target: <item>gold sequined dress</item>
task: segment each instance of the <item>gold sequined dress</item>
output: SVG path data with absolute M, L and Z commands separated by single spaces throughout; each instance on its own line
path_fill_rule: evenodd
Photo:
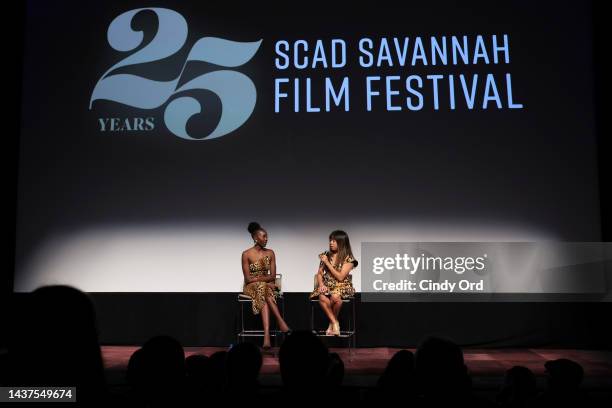
M 266 298 L 270 296 L 276 297 L 276 292 L 269 286 L 267 282 L 252 282 L 243 286 L 243 293 L 253 299 L 252 304 L 252 308 L 253 314 L 259 314 L 266 303 Z M 270 256 L 265 256 L 254 263 L 249 263 L 249 272 L 251 277 L 261 277 L 269 274 L 270 268 Z
M 343 281 L 339 281 L 328 271 L 327 267 L 324 267 L 323 274 L 323 284 L 327 287 L 328 291 L 324 293 L 320 293 L 318 285 L 309 296 L 309 299 L 318 298 L 320 294 L 329 295 L 337 294 L 343 299 L 354 296 L 355 292 L 352 282 L 352 275 L 349 273 Z M 352 263 L 356 267 L 358 263 L 354 258 L 347 256 L 343 262 L 334 265 L 335 270 L 341 270 L 343 265 L 346 263 Z M 322 261 L 319 266 L 325 266 Z

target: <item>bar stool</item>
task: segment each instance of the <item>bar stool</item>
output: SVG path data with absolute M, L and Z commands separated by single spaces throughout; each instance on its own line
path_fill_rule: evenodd
M 245 337 L 264 337 L 264 330 L 250 327 L 245 327 L 245 313 L 244 309 L 245 305 L 249 307 L 249 312 L 252 307 L 253 298 L 241 292 L 237 296 L 237 300 L 240 310 L 240 330 L 237 334 L 238 342 L 242 342 Z M 282 274 L 277 273 L 275 279 L 275 284 L 278 291 L 276 295 L 276 299 L 281 315 L 284 320 L 285 311 L 284 298 L 282 290 Z M 274 336 L 276 344 L 277 337 L 281 332 L 276 328 L 270 331 L 270 335 Z
M 317 328 L 315 324 L 315 308 L 319 303 L 319 299 L 310 299 L 311 310 L 310 323 L 311 331 L 319 337 L 338 337 L 348 340 L 349 350 L 351 353 L 351 349 L 356 347 L 356 300 L 355 296 L 352 296 L 342 300 L 343 306 L 338 317 L 341 329 L 340 336 L 327 336 L 324 329 Z M 350 305 L 349 310 L 349 316 L 342 312 L 348 309 L 343 305 L 348 305 Z M 318 287 L 317 277 L 315 274 L 314 288 Z M 346 315 L 343 322 L 342 315 Z M 343 331 L 342 328 L 348 328 Z

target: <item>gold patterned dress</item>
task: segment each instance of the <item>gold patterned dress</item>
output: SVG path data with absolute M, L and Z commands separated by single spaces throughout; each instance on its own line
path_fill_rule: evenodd
M 328 271 L 327 267 L 324 267 L 323 274 L 323 284 L 327 287 L 328 291 L 324 293 L 320 293 L 318 285 L 309 296 L 309 299 L 318 298 L 320 294 L 329 295 L 337 294 L 343 299 L 354 296 L 355 290 L 352 284 L 352 275 L 349 273 L 343 281 L 339 281 Z M 353 263 L 354 266 L 357 266 L 357 261 L 348 255 L 343 262 L 334 265 L 335 270 L 341 270 L 343 265 L 346 263 Z M 322 261 L 319 266 L 325 266 Z
M 276 297 L 275 291 L 269 286 L 267 282 L 252 282 L 243 286 L 243 293 L 253 299 L 252 304 L 252 308 L 253 314 L 259 314 L 266 303 L 266 298 L 270 296 Z M 266 255 L 254 263 L 249 263 L 249 272 L 251 277 L 261 277 L 269 274 L 270 268 L 270 257 Z

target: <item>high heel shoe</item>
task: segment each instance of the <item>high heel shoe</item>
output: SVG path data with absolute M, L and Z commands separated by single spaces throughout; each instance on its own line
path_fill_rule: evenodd
M 333 330 L 332 323 L 329 323 L 327 330 L 325 331 L 325 335 L 328 336 L 332 336 L 333 334 Z
M 340 331 L 340 327 L 339 322 L 336 322 L 332 324 L 333 329 L 332 331 L 332 335 L 336 336 L 340 336 L 341 332 Z

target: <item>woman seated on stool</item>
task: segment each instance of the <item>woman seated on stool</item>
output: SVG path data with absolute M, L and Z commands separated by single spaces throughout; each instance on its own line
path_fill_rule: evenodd
M 242 268 L 244 279 L 243 293 L 252 298 L 252 308 L 253 314 L 261 314 L 264 332 L 263 348 L 266 349 L 270 348 L 270 326 L 269 319 L 270 311 L 276 317 L 280 330 L 285 333 L 289 332 L 289 328 L 281 316 L 276 303 L 275 281 L 276 277 L 276 272 L 275 253 L 270 249 L 266 249 L 268 238 L 267 233 L 257 222 L 251 222 L 247 228 L 251 235 L 254 241 L 253 247 L 249 248 L 242 253 Z
M 342 300 L 353 296 L 355 292 L 352 282 L 351 270 L 358 265 L 358 261 L 354 258 L 347 233 L 340 230 L 336 230 L 331 233 L 329 237 L 329 250 L 319 255 L 320 261 L 319 268 L 317 274 L 317 288 L 310 294 L 310 299 L 318 298 L 321 307 L 329 319 L 329 325 L 325 335 L 340 335 L 340 330 L 338 318 L 342 305 Z

